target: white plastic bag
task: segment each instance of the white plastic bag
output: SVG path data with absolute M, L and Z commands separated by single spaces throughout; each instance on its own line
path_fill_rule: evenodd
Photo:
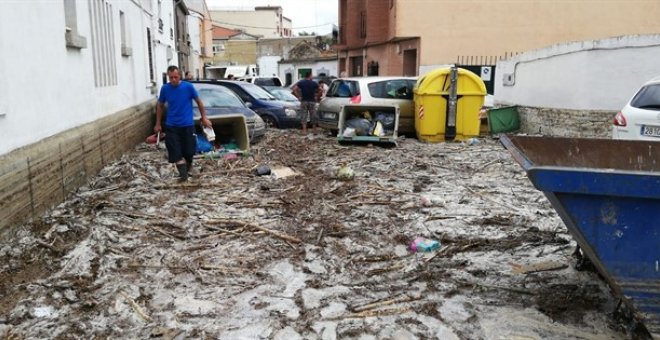
M 354 128 L 348 127 L 344 129 L 343 134 L 344 137 L 352 137 L 356 135 L 356 130 Z

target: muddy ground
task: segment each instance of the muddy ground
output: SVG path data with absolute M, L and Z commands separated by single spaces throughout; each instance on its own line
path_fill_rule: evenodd
M 575 271 L 574 241 L 544 196 L 532 187 L 525 174 L 495 139 L 481 139 L 474 146 L 463 143 L 424 144 L 412 139 L 401 139 L 397 148 L 338 145 L 334 139 L 319 134 L 302 137 L 298 131 L 269 131 L 264 139 L 252 147 L 250 155 L 234 160 L 205 157 L 197 159 L 194 178 L 186 183 L 177 183 L 174 168 L 166 163 L 164 149 L 144 144 L 102 170 L 97 177 L 39 220 L 4 231 L 0 244 L 0 337 L 16 339 L 29 338 L 302 339 L 635 339 L 629 319 L 615 309 L 618 301 L 594 271 Z M 282 178 L 255 175 L 254 168 L 261 164 L 289 167 L 299 175 Z M 417 237 L 439 240 L 440 250 L 413 254 L 408 245 Z M 355 173 L 353 180 L 341 181 L 336 176 L 341 166 L 349 166 Z

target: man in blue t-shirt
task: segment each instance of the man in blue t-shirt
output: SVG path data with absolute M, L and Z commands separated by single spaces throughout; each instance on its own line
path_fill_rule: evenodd
M 207 119 L 205 109 L 202 102 L 199 98 L 197 91 L 192 84 L 186 81 L 181 81 L 181 74 L 179 70 L 176 66 L 169 66 L 167 70 L 169 83 L 162 85 L 156 109 L 156 122 L 154 128 L 154 132 L 158 133 L 162 131 L 161 122 L 165 103 L 168 104 L 166 121 L 165 122 L 165 140 L 168 153 L 168 162 L 175 163 L 180 176 L 180 180 L 187 181 L 190 169 L 191 171 L 193 157 L 196 150 L 196 141 L 193 117 L 193 112 L 192 99 L 197 103 L 201 116 L 201 124 L 212 129 L 212 123 Z
M 305 75 L 305 79 L 298 81 L 293 88 L 293 93 L 301 102 L 301 109 L 302 113 L 301 120 L 303 134 L 307 134 L 307 123 L 308 117 L 311 122 L 313 128 L 318 127 L 318 119 L 316 113 L 316 104 L 322 94 L 322 90 L 317 83 L 312 80 L 312 73 L 308 71 Z

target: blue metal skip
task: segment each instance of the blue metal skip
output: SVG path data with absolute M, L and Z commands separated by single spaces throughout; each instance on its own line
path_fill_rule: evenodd
M 638 315 L 654 338 L 660 338 L 660 143 L 586 139 L 515 136 L 505 136 L 500 140 L 527 172 L 529 178 L 537 189 L 543 191 L 566 225 L 573 237 L 616 293 L 637 310 Z

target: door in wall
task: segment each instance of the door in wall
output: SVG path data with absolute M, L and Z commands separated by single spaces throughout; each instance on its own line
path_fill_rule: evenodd
M 404 50 L 403 55 L 403 76 L 417 76 L 417 49 L 412 49 L 410 50 Z
M 298 80 L 301 80 L 305 78 L 305 74 L 308 72 L 312 72 L 312 69 L 310 68 L 299 68 L 298 71 Z
M 352 57 L 350 58 L 351 66 L 350 64 L 351 69 L 351 73 L 350 76 L 363 76 L 363 59 L 362 55 L 357 57 Z

